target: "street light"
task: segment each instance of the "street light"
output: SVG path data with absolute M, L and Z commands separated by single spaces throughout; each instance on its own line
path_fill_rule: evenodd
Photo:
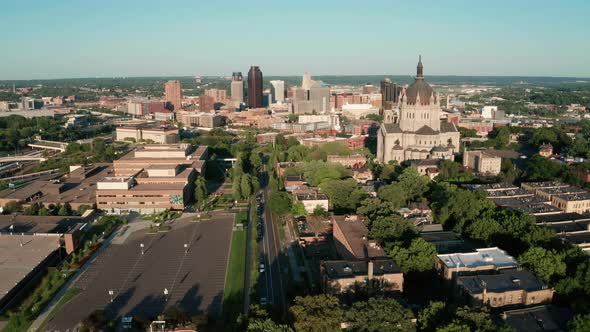
M 141 254 L 144 255 L 144 245 L 142 242 L 140 245 L 141 250 Z
M 184 245 L 185 251 L 185 255 L 188 251 L 188 245 L 186 242 Z
M 167 301 L 167 299 L 169 292 L 167 288 L 166 289 L 165 287 L 163 292 L 165 297 L 165 301 Z
M 111 303 L 113 302 L 113 298 L 114 292 L 113 290 L 109 290 L 108 293 L 110 297 L 110 301 Z

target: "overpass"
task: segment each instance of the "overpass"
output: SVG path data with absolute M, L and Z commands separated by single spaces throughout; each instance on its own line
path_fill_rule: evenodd
M 28 144 L 29 147 L 48 150 L 52 150 L 56 151 L 65 152 L 67 148 L 68 144 L 68 143 L 56 141 L 41 140 L 37 140 L 32 143 Z
M 4 157 L 0 157 L 0 163 L 14 162 L 25 161 L 38 161 L 42 162 L 47 160 L 47 158 L 41 157 L 29 156 L 23 155 L 25 156 L 16 156 Z

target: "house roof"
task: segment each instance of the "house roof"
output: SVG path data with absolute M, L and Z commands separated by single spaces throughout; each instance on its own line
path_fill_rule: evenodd
M 440 123 L 440 131 L 443 132 L 456 132 L 458 131 L 456 127 L 453 123 L 443 121 L 443 122 Z

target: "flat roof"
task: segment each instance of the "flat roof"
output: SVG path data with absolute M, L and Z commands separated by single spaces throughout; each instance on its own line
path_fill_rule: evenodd
M 476 252 L 468 253 L 456 253 L 440 255 L 436 256 L 449 268 L 454 268 L 458 266 L 467 267 L 471 268 L 481 266 L 493 265 L 497 267 L 515 267 L 519 264 L 514 258 L 506 253 L 507 252 L 496 247 L 492 247 L 490 248 L 484 248 L 476 249 Z
M 518 189 L 495 190 L 491 191 L 488 192 L 488 197 L 492 198 L 509 197 L 528 196 L 532 196 L 533 194 L 526 190 L 521 188 L 516 188 Z
M 464 189 L 471 190 L 482 190 L 486 191 L 501 190 L 506 190 L 510 189 L 514 190 L 518 189 L 518 187 L 510 183 L 493 183 L 489 184 L 465 184 L 461 185 Z
M 0 262 L 0 297 L 4 297 L 9 292 L 20 282 L 27 276 L 42 262 L 55 251 L 59 248 L 59 237 L 55 236 L 13 235 L 0 234 L 0 251 L 2 255 Z
M 542 204 L 522 205 L 512 206 L 508 207 L 514 210 L 519 211 L 526 214 L 530 214 L 534 215 L 539 214 L 559 214 L 563 212 L 556 207 L 549 204 L 544 203 Z
M 497 274 L 484 274 L 472 276 L 459 276 L 456 283 L 463 286 L 470 294 L 482 294 L 485 288 L 489 292 L 497 293 L 502 292 L 517 290 L 536 291 L 546 289 L 547 285 L 542 282 L 531 272 L 526 270 L 506 269 L 507 270 L 502 270 Z
M 587 192 L 587 191 L 581 188 L 573 186 L 568 186 L 564 187 L 553 187 L 541 189 L 538 191 L 553 195 L 557 194 L 576 193 L 583 193 Z
M 502 206 L 513 206 L 524 205 L 528 206 L 538 204 L 542 204 L 548 202 L 548 200 L 540 197 L 531 195 L 531 196 L 508 197 L 504 198 L 488 198 L 491 200 L 497 205 Z
M 324 263 L 325 272 L 329 278 L 333 279 L 346 278 L 351 278 L 357 276 L 364 276 L 368 274 L 368 261 L 350 261 L 340 260 L 338 261 L 325 261 Z M 377 276 L 387 274 L 401 273 L 400 268 L 396 265 L 394 261 L 388 258 L 378 259 L 373 261 L 373 274 Z
M 580 193 L 575 193 L 561 194 L 553 196 L 563 200 L 570 201 L 577 201 L 590 200 L 590 193 L 588 192 L 584 192 Z
M 541 188 L 560 187 L 566 187 L 570 185 L 564 183 L 560 181 L 543 181 L 541 182 L 524 182 L 520 185 L 525 185 L 534 188 Z
M 50 216 L 6 215 L 0 215 L 0 233 L 8 233 L 12 232 L 17 233 L 66 233 L 74 227 L 78 223 L 83 222 L 83 218 L 75 216 Z M 10 229 L 11 225 L 14 228 Z
M 551 223 L 551 222 L 572 221 L 586 221 L 590 220 L 590 216 L 586 216 L 576 213 L 561 213 L 559 214 L 543 215 L 535 216 L 536 222 L 538 223 L 542 223 L 546 222 Z
M 435 231 L 431 232 L 422 232 L 418 235 L 427 242 L 434 242 L 455 241 L 460 241 L 462 240 L 460 236 L 456 233 L 451 231 Z
M 574 316 L 571 310 L 567 308 L 562 308 L 551 305 L 543 305 L 528 308 L 506 311 L 502 312 L 502 318 L 506 324 L 518 331 L 537 332 L 563 332 L 567 331 L 567 322 Z

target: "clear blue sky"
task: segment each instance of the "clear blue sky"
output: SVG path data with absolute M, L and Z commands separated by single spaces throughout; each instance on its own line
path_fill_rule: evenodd
M 246 72 L 251 64 L 259 65 L 265 75 L 300 75 L 306 70 L 314 74 L 414 74 L 418 54 L 422 54 L 426 75 L 517 75 L 590 77 L 590 0 L 555 1 L 533 0 L 462 1 L 326 0 L 269 1 L 245 0 L 178 0 L 170 1 L 130 0 L 30 0 L 26 1 L 3 1 L 0 5 L 0 79 L 183 75 L 229 75 L 233 71 Z

